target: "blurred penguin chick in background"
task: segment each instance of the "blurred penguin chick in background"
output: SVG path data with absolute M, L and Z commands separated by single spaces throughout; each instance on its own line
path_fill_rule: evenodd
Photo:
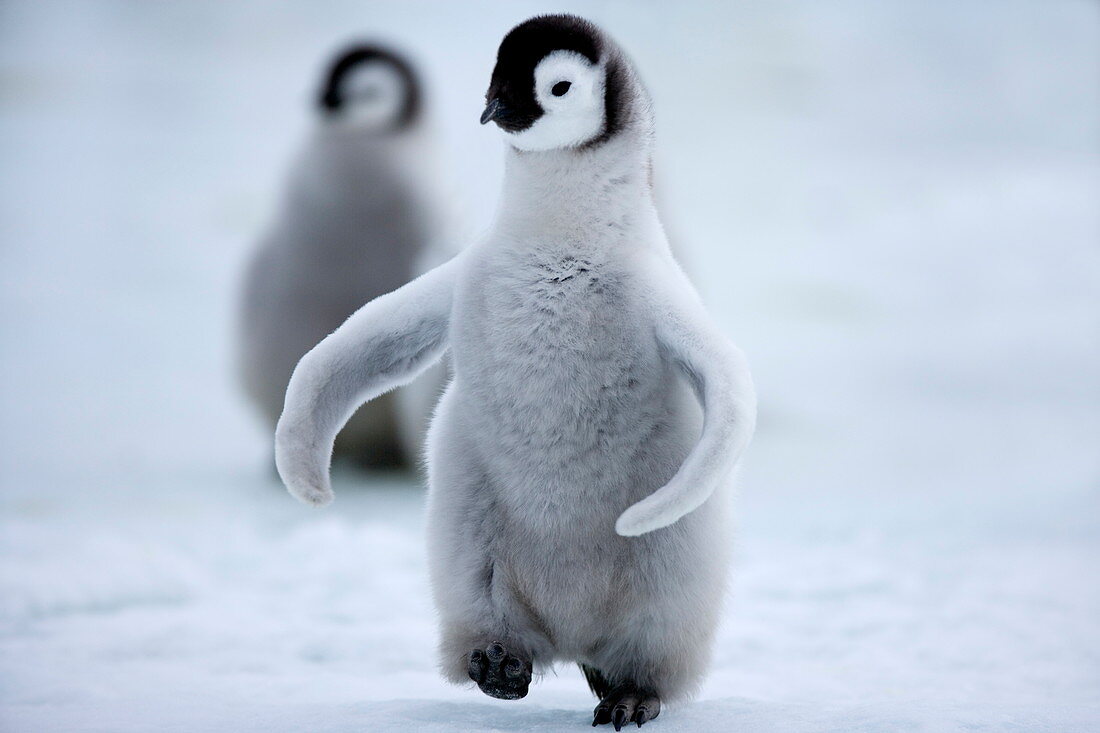
M 239 363 L 246 392 L 272 430 L 282 410 L 287 383 L 298 360 L 367 301 L 395 289 L 453 255 L 440 238 L 442 223 L 430 134 L 423 120 L 423 88 L 410 62 L 396 51 L 376 44 L 361 44 L 343 50 L 329 64 L 315 105 L 316 121 L 311 135 L 293 163 L 279 209 L 251 259 L 245 277 L 239 337 Z M 430 413 L 445 377 L 441 366 L 415 384 L 362 406 L 337 437 L 334 452 L 365 468 L 396 468 L 410 465 L 418 458 Z

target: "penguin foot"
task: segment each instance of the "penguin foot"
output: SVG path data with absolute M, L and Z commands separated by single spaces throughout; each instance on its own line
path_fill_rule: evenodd
M 626 683 L 617 686 L 608 693 L 594 710 L 593 726 L 610 723 L 619 732 L 624 724 L 633 722 L 639 727 L 658 716 L 661 708 L 660 699 L 656 694 L 642 690 L 632 683 Z
M 524 698 L 528 692 L 532 676 L 532 666 L 531 662 L 510 654 L 500 642 L 493 642 L 484 649 L 475 649 L 470 653 L 468 661 L 468 674 L 484 693 L 495 698 L 510 700 Z

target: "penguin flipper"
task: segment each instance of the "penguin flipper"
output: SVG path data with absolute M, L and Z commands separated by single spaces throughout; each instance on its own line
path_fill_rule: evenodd
M 302 358 L 295 369 L 288 385 L 283 411 L 276 428 L 275 451 L 277 471 L 290 492 L 304 502 L 321 506 L 333 500 L 328 473 L 336 434 L 361 404 L 408 382 L 439 360 L 447 348 L 455 278 L 459 266 L 458 256 L 392 292 L 368 302 Z
M 654 278 L 656 335 L 664 355 L 677 366 L 690 384 L 705 413 L 700 438 L 672 479 L 654 493 L 625 510 L 616 521 L 616 532 L 623 536 L 637 536 L 671 524 L 703 504 L 723 480 L 727 479 L 753 435 L 756 418 L 756 395 L 745 355 L 715 327 L 685 276 L 676 267 L 670 276 L 667 272 L 663 278 Z

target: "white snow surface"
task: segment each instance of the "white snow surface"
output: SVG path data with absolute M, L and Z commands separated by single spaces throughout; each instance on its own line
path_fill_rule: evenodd
M 760 427 L 740 478 L 735 576 L 711 671 L 697 701 L 664 710 L 652 731 L 1087 731 L 1100 729 L 1100 8 L 1086 1 L 564 4 L 607 27 L 634 56 L 657 104 L 659 193 L 669 230 L 714 313 L 750 357 L 761 397 Z M 271 445 L 232 380 L 232 319 L 241 264 L 278 199 L 282 172 L 308 126 L 308 105 L 323 58 L 351 37 L 382 37 L 408 48 L 421 61 L 464 238 L 488 227 L 501 175 L 499 134 L 476 124 L 497 44 L 510 25 L 549 7 L 533 3 L 9 2 L 0 5 L 0 730 L 9 731 L 585 731 L 594 702 L 572 667 L 541 679 L 522 702 L 503 702 L 445 684 L 434 670 L 434 620 L 426 582 L 421 490 L 414 478 L 337 475 L 334 506 L 314 511 L 293 502 L 268 470 Z

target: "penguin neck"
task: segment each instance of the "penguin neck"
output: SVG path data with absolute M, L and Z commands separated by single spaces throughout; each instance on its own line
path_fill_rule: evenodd
M 336 205 L 361 206 L 364 197 L 374 200 L 401 193 L 415 187 L 423 159 L 428 157 L 423 133 L 419 126 L 412 126 L 397 131 L 377 133 L 345 129 L 318 129 L 299 157 L 298 164 L 299 174 L 292 194 L 305 205 L 320 207 Z
M 344 128 L 329 126 L 316 129 L 310 147 L 310 154 L 326 167 L 346 170 L 351 172 L 387 162 L 392 159 L 399 160 L 413 150 L 423 145 L 424 132 L 419 124 L 414 123 L 400 128 L 376 130 L 351 127 Z
M 511 239 L 523 240 L 534 231 L 543 236 L 575 238 L 580 232 L 598 236 L 610 228 L 622 232 L 644 224 L 646 215 L 654 210 L 650 178 L 651 165 L 648 136 L 625 130 L 611 138 L 586 148 L 536 152 L 520 151 L 510 146 L 506 155 L 503 192 L 496 223 L 497 232 Z

